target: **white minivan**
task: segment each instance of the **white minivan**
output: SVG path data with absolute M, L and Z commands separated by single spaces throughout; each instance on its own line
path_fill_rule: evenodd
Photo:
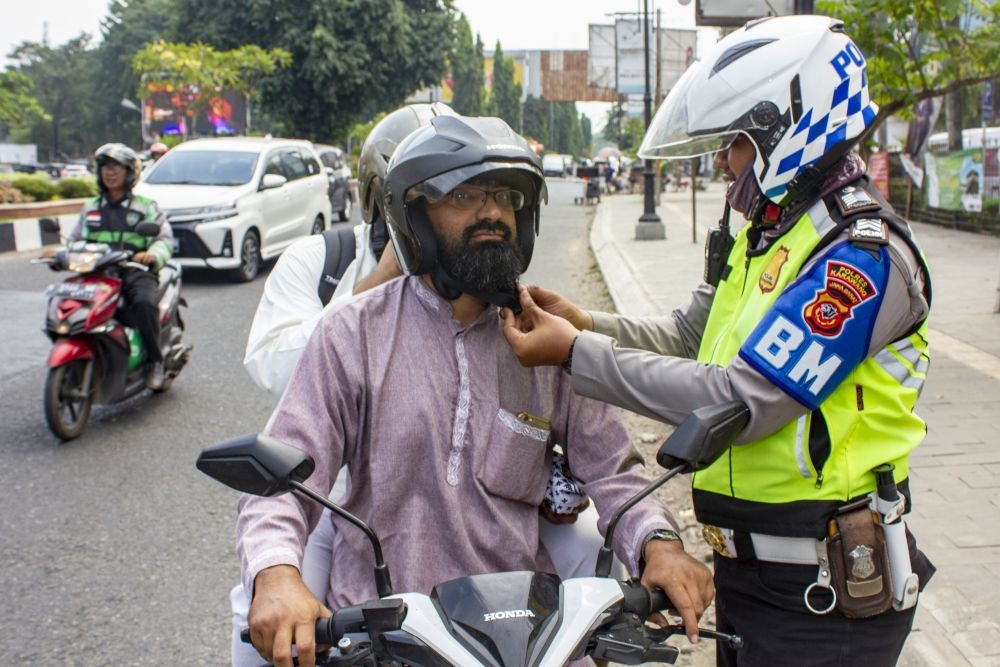
M 234 280 L 248 282 L 256 277 L 264 261 L 277 256 L 298 238 L 324 231 L 333 217 L 328 192 L 329 180 L 310 142 L 272 138 L 227 137 L 198 139 L 177 145 L 153 165 L 135 188 L 136 193 L 154 200 L 167 215 L 175 238 L 175 257 L 180 264 L 227 271 Z

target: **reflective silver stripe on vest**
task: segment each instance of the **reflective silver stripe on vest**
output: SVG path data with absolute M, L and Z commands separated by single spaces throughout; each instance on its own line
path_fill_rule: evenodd
M 805 424 L 808 413 L 800 416 L 796 425 L 795 453 L 798 469 L 803 478 L 811 478 L 811 472 L 805 459 L 804 436 Z
M 830 215 L 822 199 L 819 199 L 813 206 L 808 209 L 806 213 L 813 225 L 816 232 L 822 239 L 836 227 L 836 223 Z
M 919 394 L 922 390 L 926 374 L 929 367 L 929 361 L 907 338 L 879 351 L 873 358 L 885 371 L 904 387 L 916 390 Z M 892 350 L 912 364 L 913 372 L 893 354 Z

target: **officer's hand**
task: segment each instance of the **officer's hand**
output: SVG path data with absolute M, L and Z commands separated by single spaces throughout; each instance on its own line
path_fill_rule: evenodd
M 651 540 L 646 546 L 644 556 L 646 566 L 642 574 L 641 583 L 646 586 L 661 588 L 668 596 L 675 606 L 684 623 L 687 636 L 692 643 L 696 642 L 698 637 L 697 626 L 698 620 L 712 601 L 715 592 L 712 574 L 708 568 L 685 552 L 681 543 L 677 541 Z
M 570 348 L 579 331 L 576 327 L 567 320 L 548 313 L 541 309 L 533 300 L 527 289 L 518 284 L 518 291 L 522 312 L 517 318 L 509 308 L 500 310 L 503 321 L 503 333 L 522 365 L 527 367 L 543 365 L 558 365 L 564 362 L 568 356 Z
M 292 667 L 292 644 L 296 646 L 298 653 L 298 664 L 304 667 L 314 667 L 316 651 L 315 636 L 315 621 L 319 618 L 332 616 L 331 612 L 315 598 L 302 581 L 299 570 L 289 565 L 279 565 L 262 570 L 257 576 L 254 583 L 254 596 L 248 616 L 252 643 L 262 656 L 277 667 Z
M 556 513 L 552 508 L 548 500 L 545 499 L 539 509 L 540 513 L 544 519 L 554 524 L 571 524 L 576 522 L 578 515 L 588 508 L 590 504 L 589 498 L 585 497 L 581 502 L 568 513 Z
M 376 266 L 370 274 L 356 284 L 353 290 L 353 294 L 359 294 L 365 291 L 402 275 L 403 272 L 397 261 L 391 238 L 387 243 L 383 252 Z
M 156 262 L 156 257 L 153 255 L 144 251 L 139 251 L 134 254 L 132 258 L 133 261 L 144 264 L 148 266 L 154 266 Z
M 593 326 L 593 319 L 590 314 L 555 292 L 546 289 L 536 285 L 528 285 L 526 288 L 533 301 L 543 310 L 548 313 L 561 317 L 567 320 L 580 330 L 591 330 Z

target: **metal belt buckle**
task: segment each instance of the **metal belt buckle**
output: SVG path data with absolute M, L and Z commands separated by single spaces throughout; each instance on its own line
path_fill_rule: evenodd
M 721 530 L 717 527 L 711 525 L 703 524 L 702 529 L 703 538 L 710 547 L 721 556 L 728 558 L 735 558 L 736 556 L 728 547 L 726 540 Z

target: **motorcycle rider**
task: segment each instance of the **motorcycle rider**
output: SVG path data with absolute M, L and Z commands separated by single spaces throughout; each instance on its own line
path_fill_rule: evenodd
M 727 228 L 714 231 L 706 253 L 706 281 L 696 289 L 688 306 L 663 317 L 631 318 L 585 312 L 552 292 L 537 288 L 522 291 L 522 320 L 505 313 L 505 334 L 524 365 L 565 363 L 572 371 L 574 391 L 675 424 L 698 407 L 739 399 L 750 407 L 751 421 L 728 454 L 694 477 L 694 507 L 715 556 L 717 626 L 721 631 L 741 634 L 746 643 L 739 655 L 719 642 L 717 652 L 719 665 L 894 665 L 913 622 L 916 586 L 898 607 L 885 594 L 884 548 L 859 543 L 836 569 L 834 525 L 849 507 L 859 535 L 872 527 L 867 495 L 876 487 L 875 467 L 893 463 L 900 492 L 909 500 L 907 460 L 927 431 L 914 409 L 929 363 L 926 320 L 931 300 L 928 270 L 907 226 L 864 176 L 864 162 L 849 151 L 873 121 L 878 108 L 870 102 L 864 57 L 837 20 L 819 16 L 789 16 L 755 21 L 726 37 L 686 72 L 659 109 L 639 151 L 642 156 L 686 159 L 720 150 L 715 163 L 732 182 L 725 199 L 748 222 L 733 239 Z M 921 588 L 935 570 L 910 536 L 888 566 L 918 574 Z M 867 596 L 878 603 L 861 611 L 857 601 Z M 836 599 L 829 593 L 847 578 Z
M 152 162 L 154 163 L 164 156 L 170 149 L 163 142 L 154 142 L 149 149 L 149 154 Z
M 455 114 L 446 104 L 409 104 L 387 115 L 371 130 L 363 145 L 357 171 L 363 223 L 355 228 L 357 255 L 345 271 L 328 303 L 323 304 L 317 288 L 323 279 L 326 247 L 321 234 L 299 240 L 284 252 L 269 275 L 252 324 L 244 360 L 245 368 L 257 385 L 278 401 L 312 332 L 325 314 L 342 306 L 364 291 L 402 275 L 394 254 L 383 214 L 383 186 L 387 165 L 395 149 L 405 137 L 437 116 Z M 570 512 L 556 513 L 551 505 L 564 499 L 580 503 L 574 494 L 557 495 L 563 485 L 553 483 L 541 510 L 547 521 L 540 522 L 541 537 L 561 578 L 593 573 L 594 559 L 602 541 L 597 530 L 597 513 L 585 499 Z M 302 566 L 303 580 L 316 597 L 323 600 L 328 592 L 333 525 L 329 511 L 325 511 L 305 548 Z M 254 664 L 258 654 L 238 637 L 245 625 L 249 601 L 241 583 L 230 592 L 233 615 L 233 664 L 238 666 Z M 346 475 L 342 469 L 330 498 L 341 499 L 345 493 Z M 620 563 L 616 563 L 616 574 L 624 574 Z M 569 488 L 575 488 L 575 482 L 565 481 Z
M 107 143 L 96 150 L 94 157 L 98 169 L 97 180 L 100 194 L 86 203 L 74 228 L 68 236 L 68 242 L 86 240 L 135 251 L 132 260 L 147 265 L 148 271 L 127 269 L 122 276 L 122 291 L 127 303 L 118 315 L 122 322 L 137 329 L 145 346 L 147 357 L 146 386 L 154 391 L 162 388 L 164 381 L 163 357 L 160 348 L 160 324 L 157 298 L 158 272 L 171 257 L 173 250 L 173 235 L 165 215 L 153 200 L 134 194 L 132 190 L 141 172 L 141 161 L 132 149 L 120 143 Z M 142 221 L 155 221 L 161 228 L 155 239 L 139 235 L 133 229 Z M 47 251 L 44 256 L 51 256 L 55 251 Z
M 513 303 L 515 281 L 531 259 L 541 199 L 547 197 L 540 162 L 525 141 L 499 119 L 441 116 L 408 137 L 394 153 L 385 179 L 385 211 L 396 258 L 408 276 L 382 284 L 320 320 L 269 424 L 268 434 L 310 453 L 318 465 L 307 483 L 325 493 L 342 464 L 348 463 L 351 485 L 343 506 L 379 532 L 397 589 L 425 592 L 444 580 L 476 573 L 553 568 L 545 550 L 539 547 L 537 508 L 548 481 L 549 442 L 562 442 L 575 472 L 607 522 L 614 510 L 646 484 L 618 415 L 607 406 L 574 397 L 561 371 L 521 369 L 502 339 L 494 302 Z M 330 612 L 304 587 L 298 570 L 305 538 L 320 517 L 319 507 L 290 496 L 266 498 L 244 496 L 239 504 L 238 541 L 246 588 L 252 591 L 251 636 L 261 654 L 279 665 L 291 665 L 291 643 L 297 644 L 300 664 L 314 665 L 313 620 Z M 662 586 L 679 607 L 691 637 L 712 591 L 708 570 L 685 553 L 666 509 L 649 497 L 625 515 L 616 535 L 615 551 L 647 584 Z M 374 598 L 370 546 L 337 517 L 328 605 L 339 607 Z M 335 342 L 356 341 L 349 349 Z

